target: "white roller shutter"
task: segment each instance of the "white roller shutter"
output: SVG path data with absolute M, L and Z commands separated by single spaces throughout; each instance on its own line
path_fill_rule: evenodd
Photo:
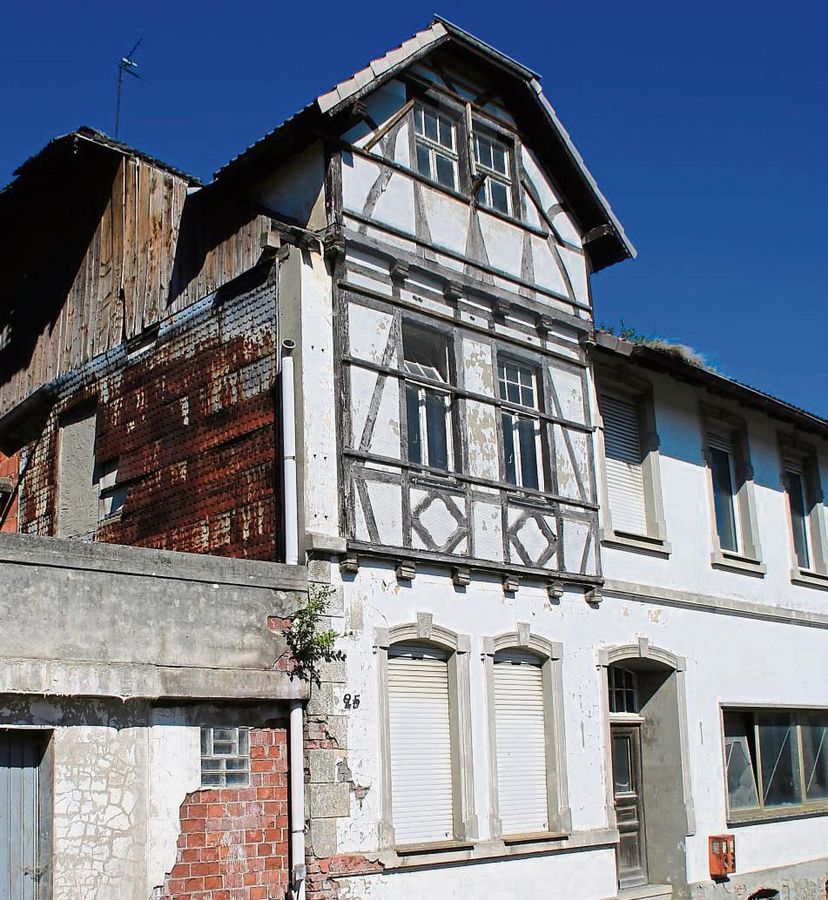
M 495 716 L 499 811 L 503 835 L 549 831 L 544 703 L 542 672 L 537 659 L 529 654 L 509 652 L 497 655 L 494 667 Z
M 448 678 L 448 667 L 445 655 L 421 648 L 395 647 L 388 661 L 388 678 L 393 819 L 396 843 L 403 844 L 450 840 L 454 838 Z
M 613 530 L 643 535 L 647 535 L 647 524 L 642 450 L 640 436 L 640 426 L 636 404 L 629 400 L 603 394 L 600 403 L 604 429 L 607 486 Z

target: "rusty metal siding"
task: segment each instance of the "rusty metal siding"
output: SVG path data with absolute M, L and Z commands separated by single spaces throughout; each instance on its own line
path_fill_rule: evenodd
M 277 445 L 275 381 L 277 376 L 277 309 L 275 284 L 268 282 L 221 303 L 213 296 L 162 322 L 155 346 L 130 359 L 125 350 L 107 354 L 72 373 L 59 390 L 57 401 L 41 438 L 24 451 L 28 461 L 20 502 L 20 531 L 51 536 L 55 528 L 57 428 L 62 413 L 93 398 L 97 401 L 96 460 L 100 465 L 117 459 L 117 483 L 127 488 L 122 512 L 98 525 L 96 541 L 264 560 L 276 559 L 279 552 Z

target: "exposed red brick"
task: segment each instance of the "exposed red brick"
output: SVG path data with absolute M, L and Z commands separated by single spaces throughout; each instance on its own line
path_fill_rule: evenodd
M 165 882 L 162 900 L 269 900 L 286 896 L 289 882 L 289 861 L 286 829 L 288 800 L 286 751 L 287 735 L 284 727 L 275 726 L 250 730 L 251 748 L 276 748 L 279 752 L 261 759 L 259 770 L 251 773 L 251 786 L 242 788 L 207 789 L 189 794 L 180 808 L 181 831 L 178 841 L 177 861 Z M 265 802 L 256 799 L 257 793 L 277 778 L 283 780 L 280 788 L 267 787 L 273 796 Z

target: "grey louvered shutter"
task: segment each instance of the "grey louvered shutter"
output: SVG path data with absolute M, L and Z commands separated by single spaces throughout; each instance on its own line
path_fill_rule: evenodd
M 502 831 L 506 835 L 549 831 L 544 699 L 542 673 L 538 659 L 529 654 L 511 651 L 497 654 L 494 667 L 495 723 L 497 756 L 498 802 Z
M 388 689 L 393 821 L 397 845 L 450 840 L 454 838 L 450 722 L 447 660 L 445 654 L 420 648 L 397 647 L 388 659 Z
M 638 412 L 636 402 L 603 393 L 600 403 L 604 429 L 607 486 L 612 526 L 615 531 L 647 535 L 647 522 L 643 460 Z

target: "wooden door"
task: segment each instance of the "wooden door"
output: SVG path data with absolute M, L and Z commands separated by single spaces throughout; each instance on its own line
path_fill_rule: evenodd
M 619 838 L 617 857 L 619 885 L 623 888 L 647 883 L 646 857 L 642 792 L 640 727 L 636 725 L 611 725 L 611 735 L 614 801 Z
M 0 898 L 11 900 L 37 900 L 48 896 L 49 849 L 44 840 L 49 831 L 48 824 L 43 821 L 43 801 L 40 772 L 45 750 L 44 734 L 34 730 L 0 730 Z

